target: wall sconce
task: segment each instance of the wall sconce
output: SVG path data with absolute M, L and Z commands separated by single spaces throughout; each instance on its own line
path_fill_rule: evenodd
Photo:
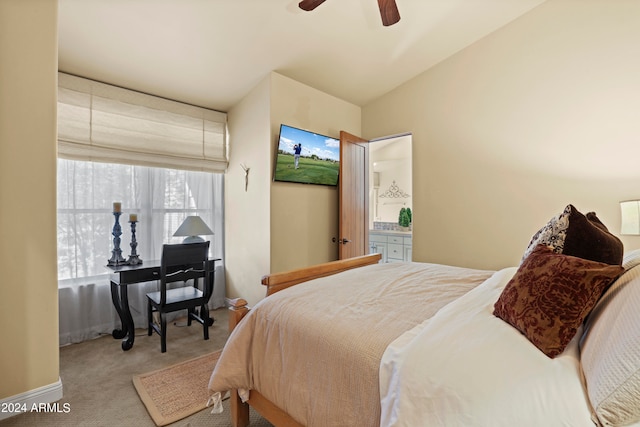
M 624 201 L 620 202 L 621 214 L 621 235 L 640 235 L 640 200 L 631 200 L 629 201 Z

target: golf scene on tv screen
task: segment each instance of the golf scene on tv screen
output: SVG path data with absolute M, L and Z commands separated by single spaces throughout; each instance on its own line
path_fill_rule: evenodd
M 338 182 L 339 164 L 339 140 L 337 139 L 281 124 L 275 163 L 274 181 L 281 181 L 335 186 Z

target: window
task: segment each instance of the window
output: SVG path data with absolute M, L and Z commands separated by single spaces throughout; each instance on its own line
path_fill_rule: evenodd
M 214 290 L 210 302 L 211 308 L 224 306 L 223 173 L 228 163 L 226 113 L 194 106 L 58 72 L 58 140 L 57 213 L 60 344 L 77 342 L 110 332 L 121 325 L 111 301 L 107 264 L 114 248 L 114 227 L 113 202 L 120 202 L 122 206 L 120 248 L 125 259 L 131 254 L 131 229 L 128 219 L 133 212 L 138 218 L 136 229 L 137 253 L 143 261 L 160 260 L 163 243 L 179 243 L 183 240 L 172 236 L 187 215 L 199 215 L 215 233 L 207 238 L 210 242 L 210 257 L 223 259 L 216 268 Z M 146 323 L 146 293 L 158 286 L 155 282 L 128 287 L 129 301 L 135 324 L 140 326 Z
M 107 263 L 113 248 L 113 229 L 115 218 L 112 212 L 114 201 L 122 204 L 120 220 L 122 231 L 120 247 L 125 258 L 130 255 L 131 229 L 128 221 L 130 212 L 137 214 L 138 220 L 136 230 L 137 252 L 142 260 L 159 260 L 163 243 L 181 243 L 183 237 L 173 237 L 173 233 L 188 215 L 199 215 L 215 233 L 205 237 L 211 241 L 210 257 L 223 258 L 223 175 L 216 173 L 58 159 L 57 196 L 58 274 L 60 293 L 61 344 L 80 341 L 95 336 L 96 332 L 109 332 L 118 322 L 110 299 Z M 158 285 L 154 283 L 147 286 L 137 286 L 129 291 L 140 294 L 130 300 L 137 325 L 144 324 L 145 304 L 144 294 Z M 211 307 L 224 306 L 224 273 L 216 274 L 216 283 Z M 98 306 L 103 313 L 95 313 Z
M 171 236 L 187 215 L 199 215 L 217 235 L 223 230 L 216 230 L 216 216 L 221 217 L 222 209 L 213 202 L 216 197 L 222 201 L 221 194 L 214 194 L 222 188 L 216 181 L 222 181 L 222 175 L 210 173 L 58 159 L 57 201 L 58 205 L 58 277 L 61 281 L 106 274 L 105 266 L 113 248 L 113 238 L 112 233 L 115 217 L 112 213 L 113 201 L 121 202 L 123 214 L 119 217 L 122 230 L 120 247 L 125 258 L 130 254 L 131 230 L 128 221 L 129 213 L 136 213 L 139 221 L 136 228 L 137 252 L 143 260 L 159 259 L 162 243 L 180 243 L 183 239 Z M 210 256 L 222 257 L 222 248 L 213 239 Z

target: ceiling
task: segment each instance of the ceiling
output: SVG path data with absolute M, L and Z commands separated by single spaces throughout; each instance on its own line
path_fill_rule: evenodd
M 382 26 L 376 0 L 328 0 L 312 12 L 301 11 L 297 6 L 298 0 L 59 0 L 59 70 L 65 72 L 179 101 L 226 112 L 273 70 L 283 75 L 357 105 L 363 106 L 540 4 L 545 0 L 396 0 L 401 16 L 400 22 L 390 27 Z

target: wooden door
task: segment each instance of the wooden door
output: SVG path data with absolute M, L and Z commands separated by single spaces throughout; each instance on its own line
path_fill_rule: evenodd
M 368 167 L 368 141 L 341 130 L 340 135 L 339 206 L 340 213 L 339 220 L 339 260 L 368 254 Z

